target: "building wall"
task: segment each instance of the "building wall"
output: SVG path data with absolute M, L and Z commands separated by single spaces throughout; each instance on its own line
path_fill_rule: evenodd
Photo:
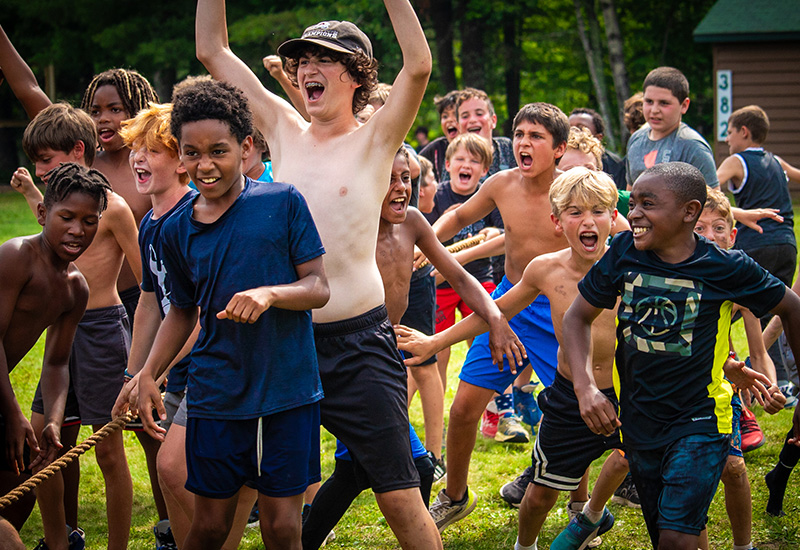
M 800 41 L 785 42 L 758 42 L 718 43 L 713 46 L 714 74 L 719 70 L 732 70 L 732 106 L 734 110 L 750 104 L 756 104 L 763 108 L 769 116 L 771 129 L 765 145 L 766 149 L 780 156 L 792 165 L 800 167 Z M 715 142 L 714 148 L 717 165 L 729 154 L 725 142 Z M 790 184 L 793 194 L 800 195 L 800 184 Z

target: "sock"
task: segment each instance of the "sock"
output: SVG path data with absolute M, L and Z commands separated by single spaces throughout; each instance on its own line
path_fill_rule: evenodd
M 597 524 L 603 516 L 603 510 L 598 512 L 590 509 L 590 502 L 586 502 L 583 508 L 583 513 L 586 518 L 593 524 Z
M 507 413 L 514 413 L 513 396 L 510 394 L 503 394 L 495 397 L 494 400 L 498 410 L 498 413 L 502 416 Z
M 785 491 L 792 468 L 785 465 L 779 461 L 776 465 L 765 477 L 765 481 L 769 491 L 769 496 L 766 508 L 767 513 L 779 517 L 784 515 L 782 507 Z
M 537 538 L 532 545 L 528 546 L 524 546 L 519 543 L 519 539 L 517 538 L 514 548 L 514 550 L 538 550 L 537 548 L 538 536 Z
M 748 543 L 743 545 L 738 545 L 734 544 L 733 546 L 733 550 L 752 550 L 753 546 L 752 541 Z
M 588 504 L 588 501 L 569 501 L 567 507 L 568 509 L 574 512 L 583 512 L 584 506 Z

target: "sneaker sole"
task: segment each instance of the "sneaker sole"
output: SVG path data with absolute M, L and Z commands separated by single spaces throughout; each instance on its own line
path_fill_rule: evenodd
M 641 505 L 633 502 L 626 498 L 620 496 L 614 495 L 610 500 L 612 503 L 636 509 L 641 509 Z
M 440 526 L 437 526 L 438 530 L 440 534 L 449 526 L 458 521 L 462 520 L 474 510 L 477 504 L 477 496 L 472 494 L 471 493 L 472 499 L 462 511 L 455 515 L 450 518 Z
M 527 435 L 523 434 L 503 435 L 499 433 L 494 436 L 495 441 L 503 443 L 528 443 L 529 439 Z
M 754 450 L 759 448 L 764 445 L 766 439 L 765 437 L 758 443 L 759 444 L 751 445 L 745 448 L 743 445 L 742 450 L 743 453 L 747 453 Z

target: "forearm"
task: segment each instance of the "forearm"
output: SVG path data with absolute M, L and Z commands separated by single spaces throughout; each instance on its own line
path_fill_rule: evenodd
M 62 425 L 63 419 L 69 385 L 69 372 L 68 363 L 56 364 L 52 364 L 45 360 L 43 364 L 41 378 L 41 388 L 45 421 L 45 425 L 50 424 L 58 428 Z
M 457 209 L 455 209 L 442 215 L 432 226 L 438 240 L 442 242 L 446 241 L 457 235 L 455 234 L 467 224 L 459 225 L 460 222 L 457 215 Z
M 271 307 L 297 311 L 308 310 L 323 307 L 328 301 L 330 295 L 328 287 L 323 277 L 317 274 L 310 274 L 291 284 L 271 286 L 262 288 L 271 295 L 270 301 Z
M 142 292 L 135 314 L 130 351 L 127 368 L 128 373 L 134 377 L 143 367 L 152 347 L 162 321 L 160 311 L 157 304 L 157 298 L 154 292 Z
M 11 418 L 23 415 L 10 382 L 9 374 L 5 357 L 5 350 L 0 340 L 0 413 L 7 418 Z
M 304 104 L 302 93 L 299 89 L 294 86 L 285 74 L 286 73 L 281 72 L 280 76 L 273 75 L 294 107 L 307 122 L 310 118 Z
M 29 118 L 34 118 L 36 114 L 51 103 L 49 99 L 41 89 L 32 71 L 16 50 L 1 25 L 0 28 L 0 66 L 13 92 L 24 108 Z
M 141 371 L 141 376 L 146 376 L 156 380 L 166 369 L 179 353 L 192 332 L 197 321 L 198 311 L 194 307 L 182 309 L 172 305 L 169 312 L 160 327 L 156 336 L 151 350 Z
M 427 79 L 430 75 L 432 63 L 431 55 L 427 40 L 414 10 L 408 0 L 385 0 L 385 5 L 403 55 L 403 68 L 408 71 L 412 77 Z
M 576 395 L 580 395 L 589 391 L 597 389 L 592 371 L 591 358 L 591 321 L 581 316 L 573 310 L 574 303 L 564 316 L 562 328 L 562 344 L 561 349 L 571 375 Z
M 490 239 L 479 244 L 459 252 L 453 255 L 461 265 L 465 265 L 470 262 L 480 259 L 501 255 L 505 253 L 505 235 L 502 234 L 497 237 Z
M 768 349 L 776 342 L 783 330 L 783 326 L 780 317 L 774 316 L 769 322 L 767 326 L 763 331 L 762 338 L 764 346 Z
M 750 358 L 750 362 L 754 370 L 767 376 L 772 384 L 777 384 L 777 377 L 774 364 L 768 354 L 761 336 L 760 321 L 747 309 L 741 311 L 749 348 Z

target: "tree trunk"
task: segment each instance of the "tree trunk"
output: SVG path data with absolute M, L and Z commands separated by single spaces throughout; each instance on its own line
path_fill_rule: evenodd
M 479 13 L 482 5 L 481 0 L 459 0 L 459 10 L 462 14 L 460 27 L 461 41 L 461 56 L 462 78 L 464 87 L 472 87 L 486 91 L 486 72 L 484 68 L 486 57 L 484 36 L 485 22 Z
M 606 122 L 607 128 L 605 136 L 611 149 L 617 150 L 617 142 L 611 121 L 616 119 L 611 117 L 611 111 L 608 99 L 608 89 L 605 81 L 599 27 L 594 7 L 593 0 L 573 0 L 576 13 L 578 30 L 592 81 L 594 85 L 600 112 Z M 586 10 L 586 18 L 589 23 L 589 35 L 587 31 L 583 11 Z
M 505 77 L 506 100 L 508 116 L 503 126 L 503 135 L 510 136 L 514 117 L 519 110 L 521 98 L 520 87 L 521 80 L 520 45 L 519 40 L 522 18 L 513 13 L 504 18 L 503 27 L 504 53 L 506 62 Z
M 431 0 L 430 7 L 430 16 L 435 35 L 435 49 L 438 68 L 441 82 L 446 92 L 458 89 L 455 73 L 455 63 L 453 49 L 454 18 L 451 0 Z
M 630 96 L 630 89 L 624 54 L 624 46 L 622 38 L 614 0 L 600 0 L 605 27 L 609 57 L 609 62 L 612 72 L 617 101 L 617 109 L 621 143 L 626 143 L 628 136 L 628 131 L 624 123 L 624 115 L 623 108 L 625 100 Z

